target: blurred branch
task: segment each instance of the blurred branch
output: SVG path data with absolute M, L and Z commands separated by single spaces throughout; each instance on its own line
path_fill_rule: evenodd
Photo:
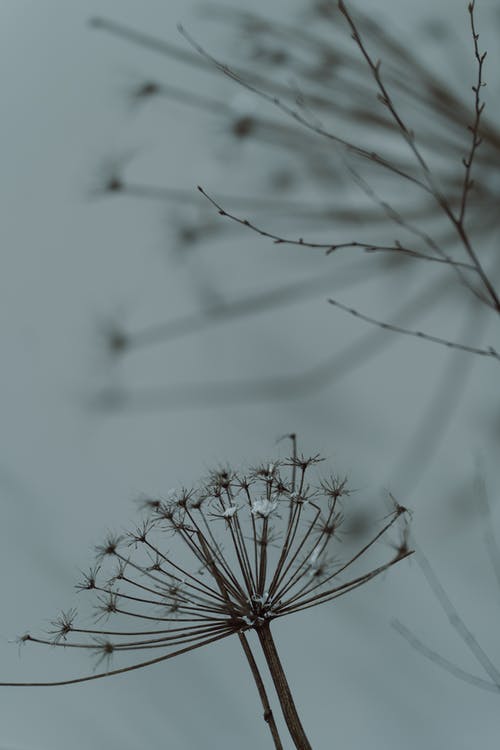
M 193 48 L 207 61 L 224 75 L 234 81 L 240 86 L 248 90 L 257 96 L 267 101 L 307 129 L 341 146 L 349 152 L 361 157 L 383 168 L 416 185 L 425 192 L 432 194 L 432 190 L 419 179 L 413 176 L 388 159 L 375 152 L 353 143 L 319 125 L 315 122 L 307 119 L 298 109 L 293 108 L 277 96 L 273 95 L 242 78 L 237 72 L 211 55 L 185 31 L 183 27 L 179 25 L 179 31 Z
M 479 500 L 483 517 L 484 527 L 484 537 L 491 564 L 495 575 L 499 590 L 500 592 L 500 549 L 493 531 L 493 520 L 486 485 L 484 478 L 480 473 L 478 468 L 475 480 L 475 486 L 476 494 Z
M 500 685 L 482 679 L 464 670 L 437 652 L 428 647 L 414 635 L 414 633 L 403 625 L 399 620 L 393 619 L 391 623 L 394 629 L 416 650 L 432 662 L 443 668 L 455 677 L 487 691 L 496 693 L 500 693 Z
M 91 401 L 92 408 L 113 410 L 148 409 L 210 408 L 237 404 L 285 400 L 302 397 L 315 393 L 351 373 L 390 346 L 390 338 L 374 336 L 373 332 L 369 332 L 331 355 L 323 361 L 297 374 L 256 379 L 222 381 L 214 383 L 185 383 L 153 388 L 118 390 L 112 388 L 103 391 Z M 416 294 L 402 305 L 394 314 L 401 320 L 411 320 L 428 311 L 436 304 L 445 285 L 440 279 Z
M 429 649 L 416 638 L 410 630 L 396 620 L 393 624 L 400 634 L 404 636 L 409 643 L 424 655 L 456 676 L 480 687 L 500 693 L 500 671 L 496 668 L 460 616 L 437 577 L 430 563 L 420 550 L 416 550 L 415 557 L 435 597 L 448 618 L 449 623 L 472 654 L 475 659 L 481 666 L 491 679 L 491 683 L 479 679 L 462 670 L 433 650 Z
M 438 382 L 427 404 L 422 408 L 418 423 L 402 450 L 402 453 L 391 473 L 391 485 L 404 487 L 405 496 L 410 497 L 422 478 L 429 464 L 438 454 L 438 449 L 446 434 L 447 428 L 462 401 L 462 395 L 467 384 L 470 373 L 476 361 L 473 357 L 463 359 L 459 350 L 451 350 L 448 356 Z M 459 340 L 480 340 L 485 321 L 484 309 L 476 305 L 472 310 L 466 309 Z
M 109 349 L 116 354 L 122 354 L 133 349 L 158 343 L 164 343 L 179 337 L 196 333 L 217 324 L 232 322 L 247 315 L 260 314 L 279 307 L 294 304 L 317 295 L 319 291 L 331 292 L 332 287 L 346 289 L 373 279 L 377 272 L 373 268 L 359 271 L 356 263 L 351 266 L 327 275 L 315 276 L 273 288 L 267 291 L 245 295 L 234 301 L 227 301 L 208 306 L 198 312 L 188 314 L 163 323 L 156 324 L 136 332 L 128 332 L 113 326 L 109 332 L 108 339 Z M 386 271 L 378 270 L 385 275 Z

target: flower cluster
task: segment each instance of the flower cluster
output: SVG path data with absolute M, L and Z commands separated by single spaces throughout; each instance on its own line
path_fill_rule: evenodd
M 350 494 L 345 480 L 334 476 L 311 483 L 311 467 L 321 462 L 319 456 L 307 457 L 295 455 L 284 461 L 264 464 L 244 474 L 228 469 L 214 471 L 199 489 L 171 491 L 166 499 L 147 499 L 142 503 L 145 517 L 135 529 L 121 536 L 109 535 L 97 549 L 97 561 L 76 588 L 94 593 L 96 628 L 79 627 L 74 608 L 55 620 L 48 639 L 25 635 L 22 640 L 92 650 L 108 667 L 107 671 L 83 680 L 145 666 L 249 629 L 261 630 L 272 621 L 334 599 L 366 583 L 410 553 L 406 540 L 406 509 L 395 502 L 393 508 L 363 545 L 340 560 L 340 530 L 343 520 L 343 502 Z M 403 536 L 388 558 L 365 570 L 354 570 L 370 549 L 398 522 Z M 160 652 L 160 656 L 112 671 L 108 670 L 111 657 L 122 651 Z M 123 629 L 105 626 L 110 617 L 122 620 Z

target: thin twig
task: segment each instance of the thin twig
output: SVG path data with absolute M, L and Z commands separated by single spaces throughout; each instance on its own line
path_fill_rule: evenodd
M 474 49 L 474 54 L 478 64 L 477 84 L 472 87 L 474 94 L 475 117 L 473 124 L 468 127 L 471 133 L 471 145 L 468 155 L 463 160 L 465 171 L 462 194 L 458 219 L 461 224 L 464 220 L 467 202 L 467 198 L 470 190 L 473 186 L 473 182 L 470 176 L 473 162 L 477 149 L 483 141 L 479 133 L 481 118 L 485 105 L 480 99 L 480 89 L 486 85 L 482 79 L 484 61 L 488 52 L 480 53 L 478 44 L 479 34 L 476 32 L 474 14 L 475 0 L 468 5 L 468 6 Z
M 366 315 L 354 308 L 349 307 L 341 303 L 337 300 L 331 298 L 327 301 L 332 305 L 344 311 L 357 318 L 383 329 L 422 339 L 423 340 L 439 344 L 446 347 L 472 353 L 480 356 L 489 357 L 500 361 L 500 355 L 492 346 L 485 349 L 470 346 L 457 342 L 455 342 L 420 331 L 415 331 L 393 324 L 382 321 Z
M 0 686 L 13 687 L 42 687 L 61 686 L 91 681 L 144 668 L 144 667 L 160 663 L 176 656 L 196 649 L 227 637 L 233 634 L 233 630 L 228 628 L 223 633 L 200 642 L 194 645 L 188 646 L 160 657 L 129 666 L 104 672 L 67 680 L 44 682 L 0 682 Z
M 454 269 L 457 276 L 462 284 L 477 298 L 484 304 L 489 305 L 489 300 L 479 291 L 472 285 L 464 272 L 464 269 L 477 271 L 477 267 L 455 261 L 441 248 L 439 243 L 426 232 L 412 222 L 402 216 L 391 204 L 379 197 L 373 189 L 368 183 L 352 166 L 348 166 L 351 176 L 362 191 L 381 207 L 383 211 L 390 220 L 424 242 L 431 250 Z M 429 260 L 434 259 L 435 256 L 429 256 Z
M 415 142 L 414 133 L 406 125 L 398 113 L 380 74 L 380 61 L 374 61 L 367 51 L 358 29 L 343 0 L 338 0 L 338 6 L 350 26 L 353 38 L 367 63 L 379 90 L 379 99 L 390 113 L 424 173 L 429 191 L 454 227 L 466 251 L 475 267 L 488 294 L 492 301 L 492 306 L 500 315 L 500 300 L 473 247 L 464 226 L 461 214 L 456 216 L 447 199 L 436 186 L 434 177 Z M 472 1 L 469 6 L 475 46 L 477 46 L 477 37 L 473 20 L 474 3 Z M 482 109 L 479 109 L 478 116 L 480 117 Z M 479 88 L 475 95 L 479 97 Z M 478 139 L 476 133 L 474 140 Z M 479 119 L 476 126 L 479 127 Z M 481 61 L 481 56 L 477 53 Z M 476 98 L 476 108 L 478 106 Z
M 373 61 L 364 44 L 357 27 L 346 7 L 343 0 L 339 0 L 338 5 L 339 9 L 346 19 L 351 29 L 352 36 L 369 67 L 375 80 L 380 93 L 378 97 L 379 101 L 385 106 L 390 113 L 403 137 L 423 171 L 433 195 L 438 196 L 429 168 L 424 158 L 416 145 L 413 131 L 408 128 L 396 109 L 389 92 L 386 87 L 380 74 L 381 61 Z
M 379 245 L 372 243 L 357 241 L 338 243 L 321 243 L 309 241 L 303 238 L 295 239 L 286 238 L 263 229 L 259 227 L 248 219 L 244 219 L 228 211 L 200 186 L 197 187 L 200 192 L 217 210 L 219 214 L 253 231 L 261 236 L 272 240 L 274 244 L 281 244 L 326 250 L 326 254 L 330 254 L 339 249 L 352 248 L 358 248 L 370 252 L 395 252 L 412 258 L 432 261 L 476 272 L 476 268 L 473 264 L 456 261 L 448 257 L 437 257 L 425 254 L 403 245 L 398 241 L 391 245 Z

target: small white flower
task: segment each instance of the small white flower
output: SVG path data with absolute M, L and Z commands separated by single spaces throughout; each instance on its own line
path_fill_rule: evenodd
M 307 568 L 307 572 L 310 577 L 318 577 L 322 576 L 325 572 L 327 565 L 327 561 L 324 556 L 323 552 L 318 545 L 312 552 L 309 558 Z
M 255 516 L 262 518 L 266 518 L 275 511 L 278 505 L 278 501 L 274 499 L 270 501 L 264 498 L 259 500 L 254 500 L 251 507 L 251 513 Z
M 232 505 L 227 508 L 221 514 L 223 518 L 228 519 L 232 518 L 239 508 L 235 505 Z
M 314 548 L 314 549 L 310 555 L 308 562 L 309 571 L 311 575 L 319 568 L 320 564 L 320 550 L 318 546 Z

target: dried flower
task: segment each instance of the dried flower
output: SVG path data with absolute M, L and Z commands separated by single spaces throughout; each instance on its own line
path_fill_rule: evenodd
M 271 500 L 264 498 L 254 500 L 251 506 L 251 513 L 255 516 L 262 518 L 267 518 L 276 511 L 278 505 L 278 501 L 275 497 Z
M 88 649 L 97 656 L 97 664 L 105 663 L 107 671 L 56 683 L 28 683 L 33 684 L 66 684 L 85 681 L 144 667 L 236 634 L 242 643 L 268 715 L 269 708 L 262 682 L 244 635 L 250 628 L 256 631 L 267 659 L 289 729 L 298 748 L 310 747 L 300 724 L 271 635 L 270 622 L 332 600 L 368 582 L 411 553 L 407 545 L 394 544 L 390 558 L 359 570 L 358 565 L 394 524 L 405 523 L 406 511 L 398 503 L 363 545 L 340 562 L 337 531 L 343 520 L 342 498 L 349 495 L 345 481 L 334 477 L 313 482 L 308 475 L 319 457 L 298 457 L 295 452 L 290 461 L 267 463 L 243 475 L 229 469 L 214 471 L 199 489 L 169 492 L 167 501 L 146 503 L 147 518 L 125 535 L 109 534 L 96 549 L 98 565 L 85 574 L 77 589 L 96 591 L 95 622 L 119 619 L 134 626 L 81 627 L 74 608 L 55 619 L 48 638 L 26 635 L 23 640 L 56 646 Z M 110 670 L 111 661 L 117 654 L 134 651 L 160 654 L 130 665 Z M 275 726 L 268 716 L 276 747 L 281 747 Z M 166 548 L 166 541 L 179 544 L 174 552 Z
M 343 520 L 342 499 L 349 495 L 345 480 L 334 477 L 310 483 L 309 473 L 320 458 L 299 456 L 295 453 L 288 461 L 267 463 L 242 474 L 227 468 L 213 472 L 199 489 L 170 491 L 166 500 L 142 503 L 147 516 L 134 530 L 122 535 L 108 534 L 96 550 L 98 563 L 77 584 L 78 591 L 95 590 L 97 599 L 94 607 L 96 623 L 116 618 L 136 624 L 134 628 L 80 627 L 75 608 L 54 619 L 48 638 L 26 635 L 22 640 L 56 646 L 88 649 L 97 656 L 97 664 L 105 663 L 107 671 L 56 683 L 28 683 L 33 684 L 64 684 L 91 680 L 157 663 L 235 634 L 240 638 L 257 681 L 260 677 L 244 635 L 250 628 L 256 631 L 271 669 L 286 719 L 298 748 L 309 748 L 290 696 L 283 696 L 283 675 L 268 626 L 274 620 L 332 600 L 363 585 L 411 553 L 407 545 L 394 545 L 390 558 L 369 567 L 351 572 L 394 524 L 405 523 L 406 512 L 398 503 L 365 543 L 340 563 L 338 529 Z M 120 653 L 135 651 L 143 653 L 159 652 L 159 656 L 111 670 L 111 660 Z M 174 552 L 166 548 L 166 541 L 179 544 Z M 277 748 L 276 727 L 270 724 Z

